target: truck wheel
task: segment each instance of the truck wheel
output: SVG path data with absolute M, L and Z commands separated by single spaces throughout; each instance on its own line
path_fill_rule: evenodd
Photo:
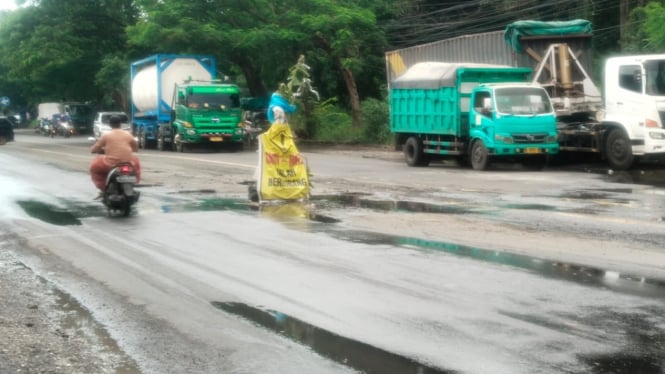
M 144 149 L 148 148 L 147 147 L 147 137 L 145 133 L 146 132 L 142 130 L 139 135 L 139 148 Z
M 4 136 L 0 136 L 0 145 L 3 145 L 7 143 L 7 138 Z
M 481 140 L 476 140 L 473 144 L 471 150 L 471 154 L 470 158 L 472 169 L 481 171 L 486 170 L 489 164 L 489 155 L 487 149 Z
M 163 135 L 159 135 L 157 141 L 157 149 L 160 151 L 164 151 L 166 150 L 164 137 Z
M 419 138 L 413 136 L 408 138 L 404 146 L 404 152 L 405 158 L 407 165 L 414 167 L 421 167 L 428 166 L 430 162 L 430 159 L 428 155 L 424 154 L 422 142 Z
M 186 151 L 186 146 L 181 140 L 181 138 L 179 134 L 178 133 L 175 137 L 174 141 L 174 145 L 176 152 L 182 153 Z
M 605 152 L 609 165 L 613 168 L 619 170 L 624 170 L 628 169 L 632 166 L 634 159 L 630 140 L 625 132 L 619 129 L 615 129 L 610 132 L 607 138 L 605 148 Z

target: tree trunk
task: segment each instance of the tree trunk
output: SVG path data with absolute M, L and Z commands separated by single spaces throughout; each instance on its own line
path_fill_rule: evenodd
M 361 115 L 360 100 L 354 76 L 350 69 L 344 68 L 341 63 L 341 61 L 338 61 L 342 74 L 344 80 L 346 84 L 349 96 L 349 102 L 351 110 L 353 127 L 357 128 L 361 128 Z
M 245 59 L 237 62 L 241 68 L 245 77 L 247 85 L 251 95 L 255 97 L 260 97 L 267 96 L 267 91 L 261 78 L 259 74 L 257 74 L 255 69 L 251 62 Z
M 341 73 L 347 88 L 352 117 L 352 126 L 356 128 L 361 128 L 361 117 L 360 100 L 355 79 L 351 70 L 344 67 L 342 60 L 335 52 L 328 41 L 321 34 L 317 34 L 316 37 L 318 41 L 334 60 L 338 67 Z

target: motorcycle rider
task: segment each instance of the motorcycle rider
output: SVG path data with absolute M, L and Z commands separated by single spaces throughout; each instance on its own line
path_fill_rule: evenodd
M 121 128 L 122 121 L 121 116 L 110 116 L 109 123 L 111 130 L 101 136 L 95 144 L 91 148 L 91 153 L 98 153 L 103 150 L 103 153 L 93 159 L 89 168 L 91 177 L 94 184 L 100 191 L 98 198 L 102 196 L 104 190 L 108 172 L 119 163 L 124 162 L 130 162 L 134 167 L 137 183 L 140 181 L 141 170 L 139 160 L 133 153 L 138 151 L 138 143 L 134 136 Z

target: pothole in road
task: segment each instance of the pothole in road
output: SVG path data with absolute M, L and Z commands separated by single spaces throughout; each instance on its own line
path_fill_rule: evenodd
M 253 307 L 242 303 L 224 302 L 210 302 L 215 307 L 224 311 L 244 318 L 263 327 L 310 347 L 318 354 L 364 373 L 407 373 L 432 374 L 436 373 L 451 374 L 453 371 L 430 367 L 417 362 L 407 357 L 392 353 L 359 341 L 341 336 L 298 319 L 277 311 Z
M 322 230 L 330 235 L 341 240 L 374 245 L 385 245 L 412 248 L 412 249 L 442 252 L 479 261 L 518 268 L 533 272 L 542 276 L 615 291 L 628 294 L 665 299 L 665 280 L 640 277 L 625 273 L 571 263 L 548 260 L 509 252 L 472 247 L 453 243 L 441 242 L 409 237 L 403 237 L 362 231 L 344 230 Z
M 382 211 L 396 211 L 426 213 L 453 214 L 459 214 L 478 213 L 478 210 L 471 207 L 452 204 L 447 205 L 405 200 L 380 200 L 369 198 L 364 194 L 347 193 L 338 195 L 330 195 L 312 196 L 311 200 L 317 203 L 317 206 L 324 208 L 337 206 L 366 209 Z
M 51 224 L 64 226 L 69 225 L 81 225 L 81 221 L 72 213 L 70 207 L 60 207 L 42 202 L 33 200 L 22 200 L 17 202 L 26 213 L 32 217 Z

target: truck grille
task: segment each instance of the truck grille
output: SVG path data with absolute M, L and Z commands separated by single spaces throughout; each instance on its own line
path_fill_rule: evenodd
M 513 138 L 515 143 L 518 144 L 524 144 L 528 143 L 532 144 L 537 143 L 545 143 L 546 138 L 548 134 L 513 134 Z

